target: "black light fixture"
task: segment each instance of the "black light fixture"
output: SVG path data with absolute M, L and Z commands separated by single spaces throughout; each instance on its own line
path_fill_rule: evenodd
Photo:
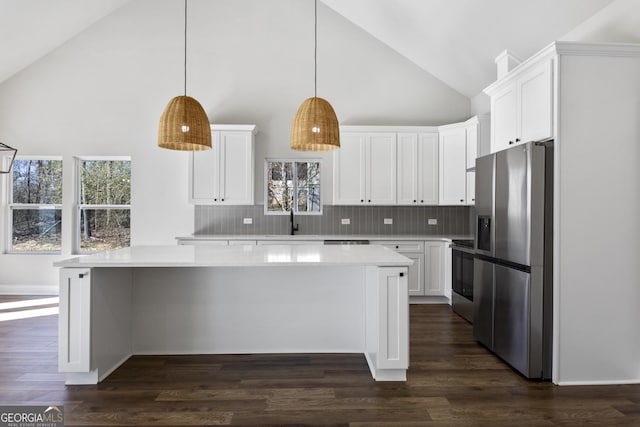
M 4 157 L 5 153 L 10 153 L 11 157 L 11 160 L 9 164 L 5 169 L 3 162 L 0 162 L 0 173 L 5 174 L 10 172 L 17 153 L 17 149 L 11 147 L 5 144 L 0 142 L 0 158 Z

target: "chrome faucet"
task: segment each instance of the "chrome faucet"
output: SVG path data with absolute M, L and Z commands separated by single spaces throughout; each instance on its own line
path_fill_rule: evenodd
M 290 235 L 294 235 L 297 230 L 299 229 L 298 224 L 294 224 L 294 212 L 292 207 L 290 210 Z

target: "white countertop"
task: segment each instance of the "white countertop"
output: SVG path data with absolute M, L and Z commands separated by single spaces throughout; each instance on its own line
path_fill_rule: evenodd
M 306 235 L 302 234 L 290 235 L 283 234 L 273 235 L 255 235 L 249 234 L 245 235 L 239 234 L 228 235 L 216 234 L 199 234 L 197 235 L 182 236 L 175 238 L 178 240 L 194 240 L 198 241 L 203 240 L 250 240 L 254 241 L 259 240 L 290 240 L 294 241 L 303 240 L 315 241 L 332 240 L 367 240 L 374 241 L 376 240 L 385 241 L 450 241 L 454 239 L 473 239 L 473 235 L 414 235 L 410 234 L 394 235 Z
M 250 245 L 228 246 L 209 246 L 177 245 L 175 246 L 136 246 L 58 261 L 53 266 L 82 268 L 101 267 L 254 267 L 277 266 L 385 266 L 409 266 L 413 264 L 412 260 L 387 248 L 377 245 L 274 245 L 260 246 Z

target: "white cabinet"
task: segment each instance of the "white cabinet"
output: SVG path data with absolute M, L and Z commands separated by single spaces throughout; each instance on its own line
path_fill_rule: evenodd
M 448 245 L 446 242 L 428 241 L 425 244 L 425 283 L 424 296 L 447 296 L 450 285 L 447 287 L 447 253 Z
M 215 204 L 238 205 L 253 204 L 254 198 L 254 148 L 256 128 L 254 125 L 212 125 L 212 150 L 192 152 L 190 166 L 190 186 L 189 191 L 190 203 L 197 204 Z
M 475 205 L 475 171 L 467 171 L 466 176 L 466 205 Z
M 475 205 L 475 160 L 479 154 L 488 154 L 489 148 L 488 140 L 490 119 L 488 115 L 473 117 L 465 122 L 439 127 L 439 166 L 440 170 L 439 179 L 439 205 Z
M 91 297 L 91 277 L 89 269 L 80 269 L 62 268 L 60 272 L 59 305 L 59 331 L 58 368 L 59 372 L 79 372 L 86 373 L 91 370 L 91 313 L 90 309 Z
M 437 132 L 429 133 L 414 133 L 402 132 L 397 134 L 397 205 L 438 205 L 438 191 L 439 169 L 438 153 L 439 147 Z
M 486 90 L 491 98 L 491 152 L 498 151 L 520 143 L 548 138 L 553 136 L 553 60 L 549 59 L 520 70 L 515 77 L 506 76 L 503 81 L 499 81 Z
M 475 161 L 478 156 L 479 130 L 479 123 L 472 123 L 467 126 L 465 130 L 466 136 L 466 164 L 467 170 L 475 168 Z
M 409 258 L 414 261 L 414 264 L 408 268 L 408 294 L 411 296 L 423 296 L 425 283 L 424 276 L 424 263 L 425 259 L 424 246 L 424 241 L 372 241 L 371 244 L 378 244 L 389 248 Z
M 396 134 L 388 132 L 373 133 L 346 132 L 341 134 L 341 149 L 334 151 L 333 160 L 334 165 L 333 172 L 333 199 L 334 205 L 394 205 L 396 201 Z
M 325 241 L 321 240 L 296 240 L 293 239 L 289 240 L 257 240 L 257 246 L 272 245 L 323 245 Z
M 178 245 L 183 245 L 206 246 L 225 246 L 229 245 L 227 240 L 206 239 L 208 240 L 198 239 L 178 239 Z
M 466 205 L 466 172 L 467 168 L 466 155 L 467 150 L 466 143 L 466 131 L 464 127 L 454 126 L 447 126 L 446 129 L 441 127 L 439 138 L 439 205 Z

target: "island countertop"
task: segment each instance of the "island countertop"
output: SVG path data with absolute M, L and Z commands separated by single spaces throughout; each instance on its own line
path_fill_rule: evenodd
M 53 266 L 70 268 L 115 267 L 242 267 L 291 266 L 373 266 L 396 267 L 409 266 L 413 264 L 412 260 L 385 247 L 374 245 L 282 245 L 256 246 L 247 245 L 235 246 L 207 246 L 177 245 L 175 246 L 136 246 L 67 259 L 55 262 Z

